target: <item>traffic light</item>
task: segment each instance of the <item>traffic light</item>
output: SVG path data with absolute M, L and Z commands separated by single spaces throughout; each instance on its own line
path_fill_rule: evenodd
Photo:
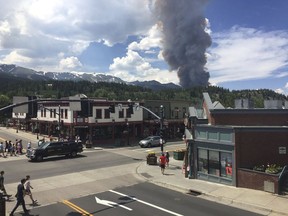
M 160 129 L 160 136 L 162 140 L 164 135 L 164 130 L 162 129 Z
M 134 114 L 133 105 L 134 104 L 129 104 L 128 107 L 128 112 L 131 114 L 129 115 Z
M 109 112 L 111 113 L 115 113 L 115 105 L 113 104 L 112 103 L 109 107 Z
M 160 107 L 160 118 L 163 119 L 164 117 L 164 108 L 162 104 Z

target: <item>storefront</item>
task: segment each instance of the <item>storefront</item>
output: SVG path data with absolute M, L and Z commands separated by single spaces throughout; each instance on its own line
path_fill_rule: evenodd
M 195 139 L 189 142 L 189 169 L 189 175 L 190 177 L 230 185 L 235 185 L 235 174 L 236 174 L 234 169 L 235 165 L 234 150 L 233 137 L 233 133 L 231 129 L 216 128 L 212 128 L 208 127 L 198 127 L 195 131 Z

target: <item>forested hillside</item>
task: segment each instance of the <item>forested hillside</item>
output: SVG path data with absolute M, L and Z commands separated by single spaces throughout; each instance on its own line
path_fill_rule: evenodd
M 14 79 L 1 79 L 0 98 L 0 108 L 12 103 L 13 96 L 32 96 L 34 95 L 45 98 L 53 98 L 57 99 L 64 97 L 72 96 L 80 93 L 86 95 L 91 98 L 106 98 L 110 100 L 114 99 L 117 100 L 128 100 L 128 99 L 141 101 L 142 100 L 189 100 L 198 105 L 200 100 L 201 102 L 203 92 L 208 92 L 210 95 L 213 101 L 219 100 L 225 107 L 234 107 L 234 100 L 241 98 L 251 98 L 254 102 L 255 107 L 263 107 L 263 99 L 276 99 L 287 100 L 287 96 L 275 93 L 274 91 L 266 89 L 252 90 L 230 91 L 227 89 L 212 86 L 205 88 L 179 89 L 173 89 L 157 91 L 153 91 L 149 89 L 130 85 L 113 83 L 93 83 L 86 81 L 75 82 L 71 81 L 34 81 L 12 78 Z

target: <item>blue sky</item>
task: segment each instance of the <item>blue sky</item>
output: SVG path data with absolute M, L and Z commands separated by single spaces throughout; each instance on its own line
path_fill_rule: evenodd
M 114 75 L 126 81 L 145 80 L 156 80 L 163 83 L 172 82 L 179 84 L 179 79 L 176 71 L 169 71 L 169 66 L 162 56 L 163 46 L 163 33 L 153 11 L 155 1 L 162 2 L 166 0 L 127 0 L 123 1 L 107 0 L 12 0 L 8 1 L 0 0 L 0 64 L 13 64 L 37 70 L 63 72 L 65 71 L 99 73 Z M 206 50 L 207 62 L 206 67 L 210 75 L 209 83 L 229 89 L 254 89 L 267 88 L 288 95 L 288 31 L 287 16 L 288 0 L 243 0 L 239 1 L 227 0 L 178 0 L 179 4 L 190 6 L 190 2 L 199 2 L 203 8 L 203 16 L 207 18 L 206 29 L 212 39 L 212 45 Z M 172 12 L 170 16 L 176 16 Z

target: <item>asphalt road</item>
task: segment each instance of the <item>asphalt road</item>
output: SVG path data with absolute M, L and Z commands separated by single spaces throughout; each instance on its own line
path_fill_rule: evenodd
M 44 216 L 58 215 L 75 216 L 85 215 L 90 216 L 94 215 L 101 216 L 109 216 L 113 215 L 122 216 L 145 216 L 149 215 L 162 216 L 172 215 L 177 216 L 187 215 L 208 216 L 216 215 L 227 216 L 257 216 L 258 214 L 253 213 L 235 208 L 230 207 L 189 195 L 178 192 L 158 186 L 148 183 L 141 183 L 133 186 L 118 188 L 100 193 L 87 196 L 67 201 L 63 201 L 52 205 L 37 208 L 30 210 L 30 215 L 33 216 L 39 215 Z M 18 212 L 17 216 L 22 214 Z
M 80 153 L 77 157 L 73 158 L 67 158 L 64 156 L 60 156 L 48 158 L 45 159 L 41 162 L 32 162 L 27 159 L 14 160 L 10 161 L 1 161 L 1 170 L 5 170 L 5 183 L 12 183 L 19 182 L 21 178 L 22 178 L 29 174 L 34 180 L 37 179 L 54 176 L 95 169 L 109 167 L 121 164 L 126 164 L 139 162 L 139 159 L 135 158 L 126 157 L 112 152 L 100 150 L 93 151 Z

